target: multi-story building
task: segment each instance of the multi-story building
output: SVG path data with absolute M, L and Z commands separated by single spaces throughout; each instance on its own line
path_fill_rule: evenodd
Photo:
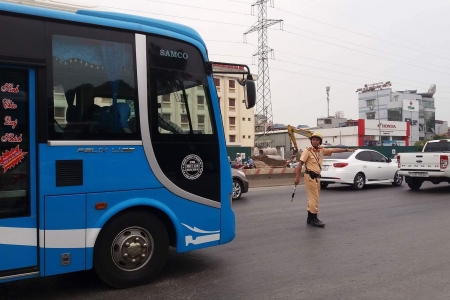
M 433 95 L 434 95 L 436 88 L 433 84 L 427 93 L 419 93 L 415 90 L 399 91 L 394 92 L 391 88 L 373 91 L 365 91 L 358 94 L 359 118 L 370 120 L 377 120 L 380 124 L 384 121 L 388 121 L 409 122 L 411 127 L 410 135 L 410 141 L 413 143 L 420 140 L 431 139 L 436 134 L 435 125 L 435 107 Z M 387 137 L 379 136 L 383 139 Z
M 446 121 L 439 120 L 435 120 L 435 124 L 436 132 L 437 135 L 447 135 L 449 131 L 448 122 Z
M 237 81 L 237 79 L 242 79 L 242 75 L 224 74 L 215 74 L 214 79 L 219 99 L 227 145 L 231 146 L 254 147 L 255 133 L 254 109 L 246 109 L 245 101 L 244 88 Z M 254 80 L 257 77 L 253 76 Z

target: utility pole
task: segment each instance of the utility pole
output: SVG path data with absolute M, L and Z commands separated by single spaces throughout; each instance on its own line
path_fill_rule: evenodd
M 378 93 L 378 88 L 376 91 L 376 99 L 378 107 L 378 124 L 379 136 L 380 146 L 383 146 L 381 136 L 381 128 L 380 113 L 380 109 Z
M 255 132 L 264 132 L 257 137 L 255 134 L 255 146 L 261 148 L 270 147 L 273 143 L 272 133 L 273 131 L 273 120 L 271 99 L 268 57 L 269 52 L 273 57 L 273 50 L 268 45 L 268 39 L 267 28 L 275 24 L 283 22 L 280 20 L 275 20 L 267 19 L 267 3 L 268 1 L 273 8 L 273 0 L 256 0 L 254 4 L 252 4 L 252 14 L 255 6 L 258 6 L 258 22 L 244 33 L 244 41 L 247 34 L 257 31 L 258 33 L 258 49 L 254 56 L 258 56 L 258 67 L 257 90 L 257 99 L 255 107 Z
M 327 117 L 330 117 L 329 110 L 329 98 L 330 86 L 327 86 L 326 89 L 327 97 L 327 101 L 328 111 L 327 109 L 328 114 Z

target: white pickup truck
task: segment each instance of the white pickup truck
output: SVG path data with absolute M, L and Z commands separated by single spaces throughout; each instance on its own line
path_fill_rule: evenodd
M 422 152 L 400 153 L 397 157 L 399 171 L 399 175 L 404 176 L 406 182 L 411 189 L 416 190 L 420 189 L 424 181 L 429 181 L 435 184 L 446 182 L 450 183 L 450 169 L 449 165 L 450 147 L 450 139 L 446 139 L 444 140 L 436 140 L 428 141 L 423 148 Z

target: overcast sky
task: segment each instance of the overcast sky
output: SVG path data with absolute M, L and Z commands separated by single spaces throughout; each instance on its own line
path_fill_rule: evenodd
M 342 110 L 347 118 L 358 118 L 357 89 L 367 83 L 391 81 L 393 90 L 416 89 L 420 92 L 426 92 L 432 83 L 437 85 L 436 100 L 436 119 L 450 121 L 450 34 L 450 0 L 434 0 L 427 2 L 416 0 L 291 0 L 274 0 L 274 7 L 268 7 L 268 19 L 283 19 L 283 30 L 276 24 L 268 31 L 269 46 L 274 49 L 274 58 L 269 61 L 273 115 L 274 122 L 295 125 L 304 124 L 315 126 L 317 117 L 325 117 L 327 113 L 326 86 L 330 86 L 330 115 Z M 184 24 L 192 27 L 198 31 L 206 42 L 211 60 L 249 64 L 253 74 L 257 74 L 258 60 L 252 57 L 257 48 L 258 36 L 256 32 L 247 36 L 247 44 L 243 43 L 243 33 L 257 22 L 257 6 L 251 15 L 251 5 L 256 1 L 244 0 L 119 0 L 49 0 L 54 2 L 64 2 L 88 5 L 93 9 L 118 11 L 131 14 L 137 14 Z

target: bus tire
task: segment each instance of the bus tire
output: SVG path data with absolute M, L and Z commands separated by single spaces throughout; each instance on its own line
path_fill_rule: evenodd
M 152 213 L 144 211 L 132 211 L 130 212 L 125 212 L 108 221 L 101 231 L 94 247 L 94 269 L 100 278 L 107 284 L 115 288 L 125 288 L 144 284 L 148 282 L 156 276 L 164 266 L 168 254 L 169 246 L 169 239 L 167 231 L 162 221 Z

